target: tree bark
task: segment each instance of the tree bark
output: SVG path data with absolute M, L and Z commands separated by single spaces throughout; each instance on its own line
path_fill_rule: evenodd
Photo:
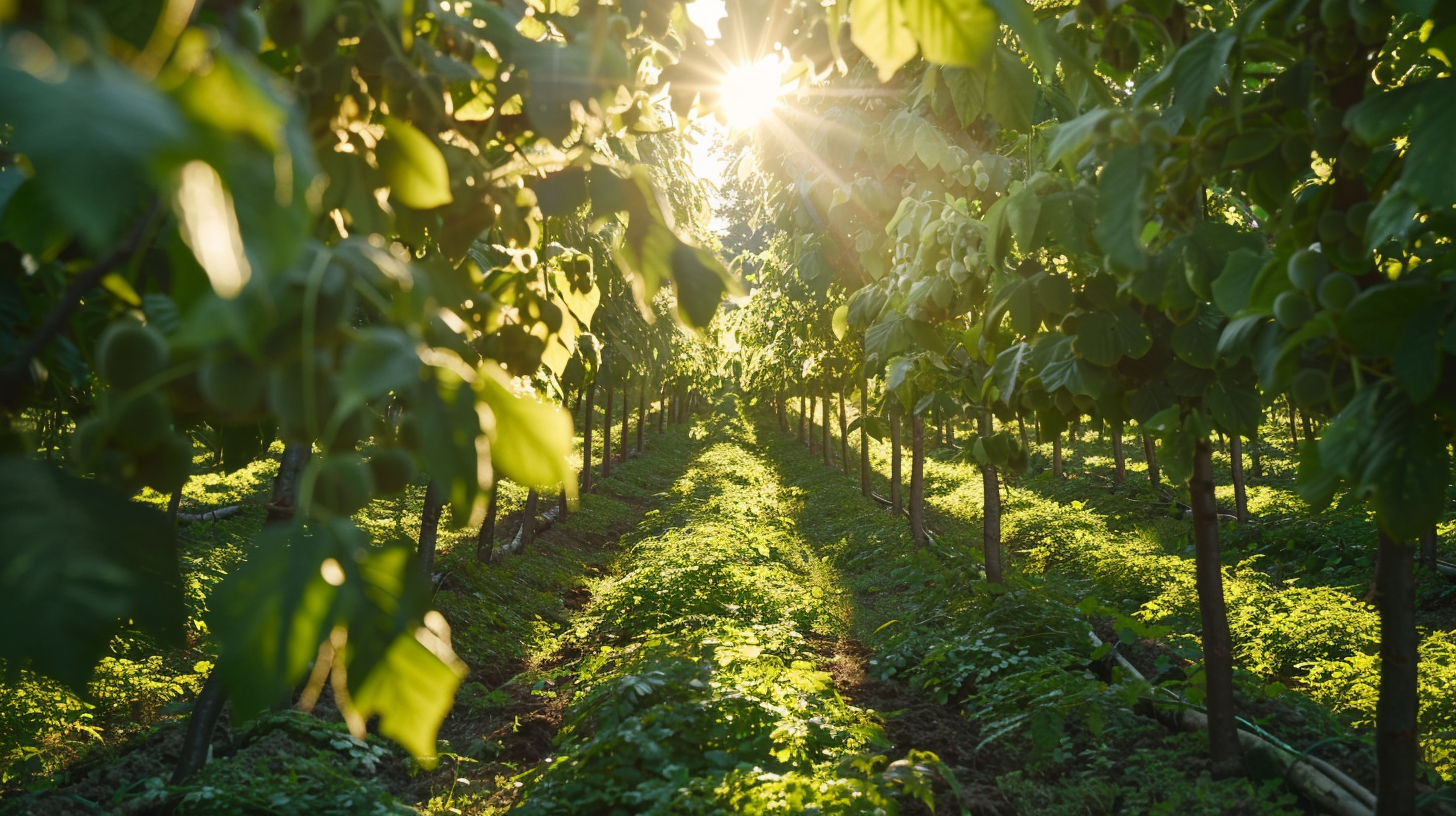
M 285 523 L 293 519 L 297 508 L 299 485 L 302 472 L 311 456 L 311 445 L 303 443 L 289 443 L 285 447 L 280 459 L 279 469 L 275 479 L 271 496 L 266 508 L 265 526 L 280 523 Z
M 1118 484 L 1124 484 L 1126 476 L 1126 465 L 1123 447 L 1123 427 L 1120 422 L 1113 425 L 1111 432 L 1111 442 L 1114 461 L 1114 482 Z
M 913 412 L 911 417 L 912 439 L 910 495 L 909 494 L 909 518 L 913 540 L 918 544 L 924 544 L 926 540 L 924 524 L 924 416 Z
M 806 391 L 801 390 L 799 405 L 799 413 L 797 425 L 797 435 L 800 442 L 804 444 L 808 444 L 805 434 L 805 424 L 807 395 Z
M 1243 447 L 1241 437 L 1236 434 L 1230 437 L 1230 450 L 1231 472 L 1235 498 L 1235 514 L 1237 521 L 1241 524 L 1248 521 L 1248 507 L 1243 462 Z
M 781 388 L 777 395 L 776 406 L 778 426 L 780 433 L 787 433 L 788 429 L 786 398 Z
M 1053 448 L 1053 476 L 1060 479 L 1063 475 L 1063 464 L 1061 434 L 1054 435 L 1052 442 Z
M 1420 562 L 1427 570 L 1433 570 L 1437 568 L 1439 538 L 1437 528 L 1433 527 L 1426 531 L 1421 538 Z
M 1200 439 L 1195 446 L 1193 469 L 1189 484 L 1195 552 L 1196 586 L 1202 621 L 1202 638 L 1212 774 L 1217 779 L 1234 777 L 1243 771 L 1234 709 L 1232 649 L 1221 570 L 1218 530 L 1210 442 Z
M 901 488 L 902 482 L 902 457 L 900 411 L 897 402 L 893 396 L 890 411 L 891 474 L 890 492 L 891 506 L 894 515 L 899 516 L 902 512 Z
M 536 519 L 539 501 L 539 495 L 536 489 L 532 488 L 528 490 L 521 522 L 521 545 L 516 553 L 523 553 L 533 544 L 536 533 Z
M 1420 749 L 1417 730 L 1418 700 L 1417 678 L 1418 642 L 1414 612 L 1413 548 L 1407 543 L 1394 541 L 1382 532 L 1378 536 L 1375 590 L 1375 601 L 1381 621 L 1379 697 L 1376 710 L 1377 816 L 1415 816 L 1415 785 Z
M 444 503 L 442 492 L 433 478 L 427 484 L 421 516 L 421 524 L 418 542 L 418 552 L 421 567 L 427 581 L 432 579 L 438 533 L 438 526 Z
M 808 402 L 809 414 L 807 426 L 808 447 L 811 454 L 815 453 L 815 448 L 817 432 L 815 421 L 815 416 L 818 412 L 818 397 L 810 395 Z
M 1312 419 L 1308 413 L 1301 413 L 1301 419 L 1304 437 L 1307 440 L 1314 439 L 1314 431 Z
M 1153 439 L 1150 434 L 1143 432 L 1142 437 L 1148 476 L 1152 487 L 1157 490 L 1161 487 L 1159 467 L 1156 456 L 1156 447 Z
M 981 465 L 983 488 L 983 552 L 987 581 L 994 583 L 1003 583 L 1003 576 L 1001 557 L 1001 507 L 999 493 L 999 481 L 996 469 L 992 464 Z M 979 431 L 982 437 L 988 437 L 992 433 L 989 415 L 983 413 L 979 419 Z
M 842 389 L 838 394 L 838 416 L 840 436 L 840 464 L 843 471 L 848 474 L 849 463 L 848 456 L 847 413 L 845 403 L 846 398 Z
M 646 381 L 639 386 L 639 399 L 636 429 L 636 450 L 639 454 L 643 452 L 645 448 L 644 435 L 644 426 L 647 420 L 647 415 L 646 392 L 647 392 Z
M 588 382 L 586 394 L 582 401 L 585 407 L 583 429 L 583 462 L 580 475 L 582 492 L 590 492 L 592 485 L 592 479 L 594 402 L 596 385 L 596 380 L 594 375 Z
M 1251 478 L 1260 478 L 1263 476 L 1261 456 L 1261 443 L 1258 435 L 1256 434 L 1249 439 L 1248 451 L 1251 465 L 1250 472 Z
M 498 494 L 499 484 L 498 480 L 493 482 L 488 491 L 487 505 L 484 518 L 477 534 L 476 549 L 476 561 L 482 563 L 489 563 L 495 546 L 495 530 L 498 511 Z
M 859 446 L 860 444 L 860 478 L 862 495 L 867 499 L 871 493 L 870 470 L 867 423 L 868 419 L 868 393 L 869 382 L 867 377 L 861 377 Z
M 661 389 L 661 397 L 658 407 L 658 433 L 664 433 L 666 425 L 666 412 L 668 401 L 668 392 L 665 384 Z
M 820 416 L 821 420 L 822 448 L 823 463 L 827 466 L 832 466 L 833 462 L 830 428 L 830 400 L 828 390 L 820 398 L 821 406 Z
M 1289 414 L 1289 428 L 1292 444 L 1291 453 L 1297 456 L 1299 445 L 1299 439 L 1297 431 L 1297 427 L 1296 412 L 1292 402 L 1292 397 L 1286 396 Z
M 630 388 L 624 384 L 622 391 L 623 401 L 621 422 L 620 459 L 623 463 L 628 459 L 629 451 L 630 425 L 631 414 L 630 403 Z
M 206 764 L 214 732 L 226 700 L 223 691 L 220 676 L 215 667 L 210 673 L 192 708 L 178 761 L 170 781 L 172 785 L 180 785 Z
M 613 388 L 609 381 L 606 387 L 604 405 L 603 440 L 603 451 L 601 475 L 604 480 L 610 478 L 612 459 L 613 405 L 614 399 Z
M 945 447 L 945 413 L 942 407 L 937 406 L 936 411 L 936 448 L 939 449 Z

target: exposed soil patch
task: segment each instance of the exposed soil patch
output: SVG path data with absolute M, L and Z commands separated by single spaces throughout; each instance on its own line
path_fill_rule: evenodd
M 995 778 L 1014 769 L 1014 765 L 992 748 L 982 752 L 975 749 L 980 740 L 979 726 L 965 719 L 958 711 L 929 700 L 901 684 L 871 677 L 864 670 L 871 651 L 855 641 L 811 638 L 810 643 L 823 657 L 839 693 L 853 705 L 880 713 L 892 746 L 889 754 L 892 760 L 900 758 L 913 749 L 934 751 L 950 769 L 961 790 L 960 798 L 944 781 L 935 785 L 936 814 L 955 814 L 964 808 L 973 816 L 1007 816 L 1014 812 L 997 787 Z M 918 815 L 931 813 L 920 802 L 906 801 L 901 813 Z

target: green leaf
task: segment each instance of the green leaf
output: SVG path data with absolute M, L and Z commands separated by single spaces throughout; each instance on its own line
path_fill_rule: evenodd
M 0 591 L 0 614 L 9 623 L 0 634 L 0 656 L 12 670 L 24 666 L 64 684 L 84 696 L 95 664 L 106 655 L 113 636 L 129 621 L 164 644 L 181 647 L 186 613 L 172 525 L 161 511 L 129 500 L 124 494 L 96 480 L 73 477 L 58 468 L 21 456 L 0 457 Z
M 985 112 L 1004 129 L 1027 134 L 1032 130 L 1032 118 L 1038 96 L 1035 78 L 1017 54 L 997 45 L 986 89 Z
M 1370 215 L 1364 237 L 1364 248 L 1366 252 L 1372 252 L 1392 240 L 1403 240 L 1415 225 L 1420 206 L 1414 197 L 1403 189 L 1401 184 L 1397 183 L 1394 188 L 1387 192 L 1380 200 Z
M 843 340 L 849 329 L 848 322 L 849 308 L 847 304 L 843 304 L 835 309 L 831 319 L 831 327 L 835 337 L 838 340 Z
M 1443 319 L 1446 306 L 1441 300 L 1427 303 L 1418 310 L 1405 325 L 1404 335 L 1394 357 L 1392 369 L 1397 381 L 1414 403 L 1422 403 L 1434 394 L 1440 380 L 1444 356 L 1440 347 Z
M 1041 198 L 1028 186 L 1024 186 L 1008 198 L 1006 206 L 1006 218 L 1018 248 L 1024 254 L 1028 254 L 1035 249 L 1033 241 L 1041 208 Z
M 1258 391 L 1252 382 L 1242 382 L 1235 378 L 1221 374 L 1206 396 L 1206 404 L 1215 422 L 1228 433 L 1250 438 L 1256 435 L 1264 415 Z
M 495 363 L 487 363 L 478 381 L 479 397 L 490 407 L 494 420 L 494 432 L 490 436 L 491 462 L 502 474 L 519 484 L 544 490 L 563 483 L 569 495 L 574 495 L 576 488 L 575 472 L 567 462 L 572 450 L 571 417 L 559 406 L 546 404 L 513 392 L 508 385 L 509 379 Z
M 1230 253 L 1222 271 L 1214 280 L 1211 286 L 1214 303 L 1222 313 L 1231 317 L 1239 315 L 1248 305 L 1253 285 L 1264 263 L 1258 254 L 1246 249 L 1240 249 Z
M 456 688 L 466 674 L 466 668 L 450 647 L 448 626 L 440 633 L 423 627 L 413 632 L 400 634 L 395 638 L 378 665 L 356 689 L 351 682 L 351 703 L 363 722 L 378 713 L 380 733 L 399 743 L 427 769 L 436 763 L 436 735 L 440 724 L 453 705 Z M 439 626 L 444 624 L 444 618 L 434 613 L 430 619 Z
M 392 117 L 384 117 L 384 124 L 387 138 L 377 147 L 380 168 L 390 187 L 390 197 L 414 209 L 427 210 L 446 205 L 453 201 L 446 162 L 438 147 L 431 139 L 408 122 Z
M 1219 358 L 1217 348 L 1223 327 L 1223 316 L 1216 311 L 1205 306 L 1195 319 L 1176 327 L 1173 332 L 1171 345 L 1175 355 L 1181 360 L 1194 367 L 1205 369 L 1212 369 L 1217 365 Z
M 851 38 L 855 46 L 876 65 L 880 82 L 887 82 L 899 68 L 911 60 L 917 52 L 916 39 L 908 27 L 906 16 L 899 0 L 852 0 L 850 9 L 851 27 Z
M 1148 264 L 1148 258 L 1140 237 L 1148 216 L 1148 200 L 1147 189 L 1151 171 L 1152 150 L 1143 145 L 1128 145 L 1116 149 L 1102 170 L 1098 185 L 1097 222 L 1095 233 L 1098 242 L 1116 267 L 1131 270 L 1144 270 Z
M 1052 135 L 1047 151 L 1046 160 L 1047 165 L 1054 165 L 1065 158 L 1068 172 L 1072 171 L 1089 146 L 1097 125 L 1113 112 L 1105 108 L 1097 108 L 1074 119 L 1060 123 L 1051 131 Z
M 1339 335 L 1360 353 L 1380 357 L 1394 355 L 1400 346 L 1406 325 L 1418 310 L 1437 297 L 1436 288 L 1428 282 L 1416 280 L 1385 283 L 1363 290 L 1348 306 L 1338 322 Z
M 341 369 L 341 380 L 345 395 L 362 402 L 373 400 L 394 391 L 401 391 L 418 380 L 420 360 L 414 344 L 402 330 L 392 327 L 372 327 L 366 329 L 346 348 Z
M 1113 366 L 1124 357 L 1125 347 L 1120 337 L 1116 318 L 1109 314 L 1097 312 L 1081 315 L 1073 341 L 1073 349 L 1084 359 L 1101 366 Z
M 993 42 L 999 26 L 995 13 L 979 0 L 900 0 L 906 27 L 918 42 L 921 53 L 927 61 L 941 65 L 966 67 L 977 65 Z
M 941 72 L 951 95 L 951 99 L 959 120 L 963 127 L 970 127 L 982 114 L 985 106 L 987 71 L 980 67 L 970 68 L 948 67 Z
M 1174 96 L 1170 109 L 1181 112 L 1186 121 L 1198 122 L 1209 99 L 1226 74 L 1230 53 L 1237 40 L 1237 32 L 1231 28 L 1220 32 L 1205 31 L 1181 47 L 1165 67 L 1154 77 L 1142 86 L 1134 96 L 1135 101 L 1140 103 L 1171 88 Z
M 1375 512 L 1377 524 L 1394 540 L 1403 541 L 1416 539 L 1434 526 L 1441 518 L 1446 504 L 1445 493 L 1450 477 L 1448 442 L 1430 411 L 1419 409 L 1400 397 L 1383 401 L 1379 423 L 1374 426 L 1367 452 L 1368 456 L 1361 479 L 1361 489 L 1370 491 L 1370 503 Z
M 672 273 L 677 300 L 677 313 L 682 322 L 689 327 L 698 328 L 706 327 L 717 311 L 731 278 L 728 274 L 710 253 L 678 241 L 672 252 Z
M 1400 179 L 1402 189 L 1430 205 L 1447 208 L 1456 203 L 1456 152 L 1453 148 L 1451 134 L 1456 131 L 1456 106 L 1449 102 L 1456 94 L 1456 78 L 1446 76 L 1424 81 L 1420 108 L 1413 118 L 1409 136 L 1409 145 Z
M 982 395 L 984 399 L 997 400 L 1006 404 L 1010 404 L 1023 369 L 1029 362 L 1031 351 L 1030 345 L 1024 342 L 1015 344 L 998 353 L 982 385 Z

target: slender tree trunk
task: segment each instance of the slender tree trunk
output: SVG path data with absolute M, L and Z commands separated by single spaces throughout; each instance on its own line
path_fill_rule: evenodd
M 528 492 L 521 522 L 521 546 L 517 553 L 524 553 L 533 544 L 536 532 L 536 519 L 539 501 L 539 492 L 532 487 Z
M 1258 435 L 1256 434 L 1249 439 L 1248 451 L 1250 458 L 1250 476 L 1253 478 L 1262 478 L 1263 474 L 1262 467 L 1261 452 L 1262 444 Z
M 1023 417 L 1018 413 L 1017 418 L 1020 438 L 1024 448 L 1029 449 L 1030 446 L 1027 429 Z
M 890 494 L 893 515 L 899 516 L 902 512 L 901 487 L 902 483 L 902 469 L 901 462 L 902 458 L 900 408 L 897 403 L 890 408 L 891 477 Z
M 169 500 L 167 513 L 169 521 L 174 528 L 177 526 L 178 514 L 180 510 L 180 504 L 182 496 L 182 488 L 178 488 L 172 492 Z M 47 454 L 48 460 L 51 454 L 48 449 Z
M 1241 437 L 1236 434 L 1230 438 L 1230 450 L 1231 472 L 1235 498 L 1235 515 L 1238 522 L 1242 524 L 1248 521 L 1248 507 L 1243 462 L 1243 447 Z
M 910 495 L 909 494 L 909 517 L 913 541 L 921 545 L 926 542 L 924 521 L 924 416 L 913 412 L 911 417 L 912 439 Z
M 580 475 L 582 492 L 590 492 L 592 486 L 594 441 L 593 436 L 594 404 L 596 385 L 595 375 L 588 382 L 586 393 L 582 401 L 585 405 L 583 428 L 583 445 L 582 449 L 583 461 Z
M 644 381 L 639 388 L 639 399 L 636 428 L 636 449 L 638 453 L 644 452 L 644 426 L 647 420 L 647 406 L 646 401 L 647 385 Z
M 983 488 L 983 553 L 987 580 L 992 583 L 1003 583 L 1003 576 L 1001 557 L 1001 509 L 998 474 L 994 465 L 981 465 Z M 981 437 L 987 437 L 992 433 L 989 415 L 983 413 L 978 421 Z
M 777 394 L 777 414 L 778 426 L 780 433 L 788 433 L 787 405 L 786 407 L 787 399 L 781 388 Z
M 849 462 L 848 458 L 847 415 L 845 403 L 846 397 L 842 389 L 838 394 L 838 413 L 840 444 L 840 464 L 843 471 L 848 474 Z
M 807 392 L 801 390 L 799 405 L 799 413 L 797 425 L 797 435 L 800 442 L 804 444 L 808 444 L 805 434 L 805 422 L 807 410 Z
M 815 451 L 818 432 L 815 418 L 819 411 L 819 398 L 815 395 L 811 395 L 808 402 L 809 412 L 807 429 L 809 450 L 812 455 Z
M 665 385 L 661 389 L 661 397 L 658 407 L 658 432 L 661 433 L 665 432 L 666 422 L 666 411 L 668 403 L 668 391 Z
M 279 469 L 275 479 L 272 494 L 266 508 L 265 526 L 280 523 L 285 523 L 292 520 L 297 509 L 299 485 L 303 470 L 311 455 L 311 445 L 303 443 L 289 443 L 285 447 L 280 459 Z
M 1207 711 L 1213 777 L 1219 779 L 1232 777 L 1242 773 L 1242 763 L 1234 710 L 1232 649 L 1221 570 L 1216 506 L 1210 443 L 1200 439 L 1195 446 L 1193 469 L 1189 484 L 1195 551 L 1196 588 L 1201 612 Z
M 214 667 L 204 684 L 190 714 L 187 728 L 180 751 L 180 756 L 170 781 L 172 785 L 180 785 L 204 766 L 208 759 L 212 737 L 226 701 L 219 672 Z
M 859 445 L 860 449 L 860 478 L 862 495 L 867 499 L 871 493 L 870 470 L 867 423 L 868 419 L 868 398 L 867 394 L 869 385 L 868 377 L 861 377 Z
M 1063 460 L 1061 434 L 1054 435 L 1052 442 L 1053 448 L 1053 474 L 1055 478 L 1061 478 L 1063 475 Z
M 1301 419 L 1304 437 L 1307 440 L 1314 439 L 1315 434 L 1312 419 L 1308 413 L 1301 413 Z
M 953 412 L 946 420 L 946 443 L 952 447 L 956 445 L 955 433 L 956 427 L 956 416 Z
M 1156 447 L 1153 439 L 1150 434 L 1143 432 L 1142 437 L 1148 476 L 1152 487 L 1157 490 L 1161 487 L 1159 467 L 1156 456 Z
M 438 526 L 444 503 L 443 491 L 432 477 L 427 484 L 421 516 L 421 524 L 418 542 L 418 552 L 421 568 L 427 581 L 432 579 L 438 533 Z
M 622 392 L 623 400 L 621 422 L 620 461 L 626 462 L 629 453 L 630 421 L 631 417 L 630 400 L 630 388 L 624 384 Z
M 482 563 L 488 563 L 492 560 L 495 544 L 495 530 L 498 511 L 498 495 L 499 483 L 498 479 L 489 487 L 485 516 L 477 533 L 476 550 L 476 561 Z
M 945 444 L 945 413 L 942 407 L 937 406 L 935 422 L 936 426 L 936 449 L 944 448 Z
M 612 385 L 608 382 L 605 393 L 604 406 L 603 437 L 603 450 L 601 474 L 603 479 L 610 478 L 612 461 L 612 436 L 614 428 L 613 417 L 613 410 L 614 395 Z
M 1297 455 L 1299 447 L 1299 439 L 1297 431 L 1297 427 L 1296 412 L 1292 402 L 1292 397 L 1286 396 L 1289 414 L 1289 429 L 1292 443 L 1291 452 Z
M 1438 546 L 1439 540 L 1437 528 L 1432 526 L 1421 538 L 1420 561 L 1427 570 L 1436 570 L 1438 557 Z
M 1414 612 L 1413 548 L 1407 543 L 1394 541 L 1381 532 L 1378 539 L 1375 590 L 1375 603 L 1379 611 L 1381 624 L 1379 697 L 1376 710 L 1377 816 L 1415 816 L 1415 783 L 1420 750 L 1417 723 L 1419 697 L 1417 685 L 1418 643 Z
M 1126 475 L 1126 465 L 1123 447 L 1123 427 L 1120 422 L 1112 425 L 1111 436 L 1111 442 L 1114 461 L 1114 481 L 1118 484 L 1124 484 Z
M 821 405 L 820 415 L 822 427 L 822 449 L 823 463 L 827 466 L 832 466 L 832 448 L 830 434 L 830 399 L 827 390 L 820 399 Z

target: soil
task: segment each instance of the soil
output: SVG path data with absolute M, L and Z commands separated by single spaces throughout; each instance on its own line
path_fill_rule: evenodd
M 872 652 L 857 641 L 821 639 L 809 640 L 825 661 L 838 692 L 853 705 L 880 713 L 891 747 L 888 755 L 892 761 L 903 757 L 912 749 L 931 750 L 947 765 L 961 791 L 959 797 L 944 780 L 935 784 L 935 814 L 960 813 L 962 808 L 973 816 L 1008 816 L 1014 812 L 999 791 L 995 778 L 1015 769 L 1015 765 L 993 750 L 977 751 L 980 736 L 979 727 L 951 708 L 929 700 L 901 684 L 871 677 L 863 670 Z M 914 816 L 926 816 L 932 812 L 917 801 L 905 801 L 900 812 Z

